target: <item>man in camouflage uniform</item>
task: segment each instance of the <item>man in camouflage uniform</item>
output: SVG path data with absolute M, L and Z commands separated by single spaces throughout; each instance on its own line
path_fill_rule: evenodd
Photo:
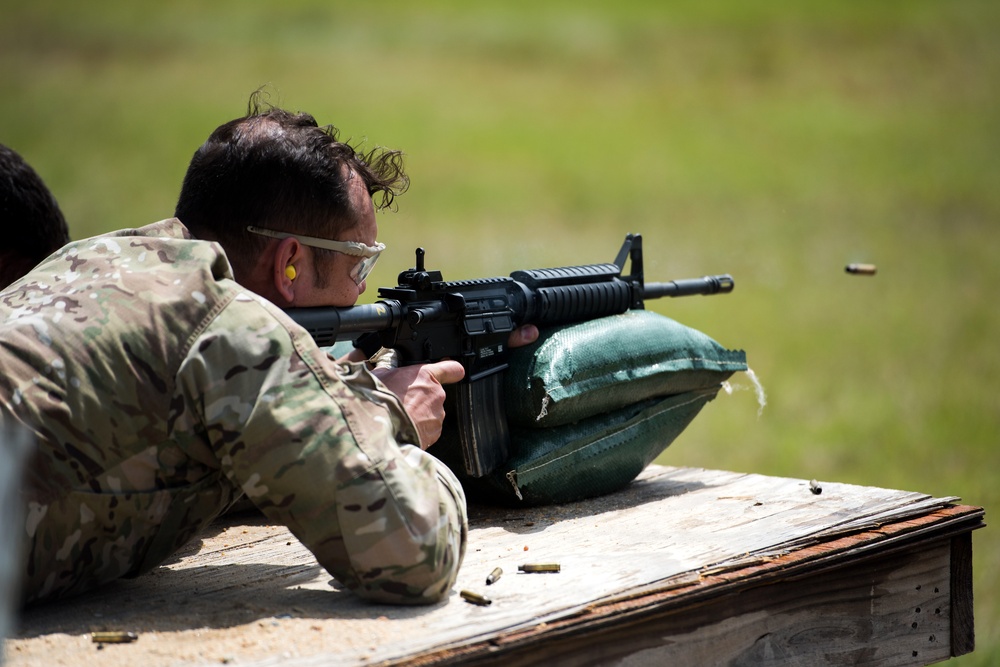
M 258 108 L 254 100 L 248 116 L 219 127 L 193 157 L 173 219 L 68 244 L 0 295 L 0 415 L 31 428 L 39 441 L 26 470 L 23 600 L 33 602 L 85 591 L 117 578 L 139 575 L 162 562 L 243 494 L 271 520 L 285 524 L 335 578 L 364 598 L 388 603 L 429 603 L 441 599 L 451 587 L 464 554 L 466 531 L 465 499 L 454 474 L 424 450 L 440 435 L 445 384 L 462 378 L 462 367 L 453 361 L 389 370 L 376 378 L 362 361 L 333 360 L 277 306 L 353 305 L 365 286 L 365 276 L 377 257 L 375 205 L 388 206 L 407 184 L 398 152 L 380 150 L 364 155 L 336 139 L 336 129 L 319 129 L 310 115 Z

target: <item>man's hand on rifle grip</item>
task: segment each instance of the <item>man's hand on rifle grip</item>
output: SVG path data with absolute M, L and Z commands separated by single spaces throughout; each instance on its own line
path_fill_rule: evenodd
M 420 439 L 420 447 L 425 450 L 437 441 L 441 434 L 444 415 L 445 390 L 442 385 L 458 382 L 464 377 L 465 371 L 459 362 L 452 360 L 444 360 L 433 363 L 412 365 L 394 368 L 376 368 L 373 372 L 392 392 L 399 396 L 407 412 L 416 426 Z

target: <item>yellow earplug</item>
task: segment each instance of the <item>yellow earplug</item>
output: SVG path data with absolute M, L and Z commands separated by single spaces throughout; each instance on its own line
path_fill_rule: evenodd
M 295 280 L 297 274 L 294 265 L 288 265 L 285 270 L 286 277 L 290 280 Z

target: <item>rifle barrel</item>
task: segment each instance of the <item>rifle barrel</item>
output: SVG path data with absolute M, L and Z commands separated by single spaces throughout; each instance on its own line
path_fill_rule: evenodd
M 651 299 L 665 297 L 675 297 L 695 295 L 711 295 L 719 293 L 730 293 L 734 287 L 734 279 L 728 274 L 708 276 L 700 278 L 683 279 L 666 282 L 659 282 L 645 283 L 643 289 L 643 299 Z

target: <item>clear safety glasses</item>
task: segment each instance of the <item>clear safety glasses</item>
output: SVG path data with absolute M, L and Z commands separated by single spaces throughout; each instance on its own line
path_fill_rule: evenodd
M 247 226 L 247 232 L 279 239 L 294 238 L 304 245 L 330 250 L 352 256 L 361 258 L 351 271 L 350 276 L 359 286 L 367 278 L 374 266 L 380 254 L 385 250 L 386 246 L 381 242 L 374 246 L 369 246 L 363 243 L 350 241 L 339 241 L 284 232 L 252 226 Z

